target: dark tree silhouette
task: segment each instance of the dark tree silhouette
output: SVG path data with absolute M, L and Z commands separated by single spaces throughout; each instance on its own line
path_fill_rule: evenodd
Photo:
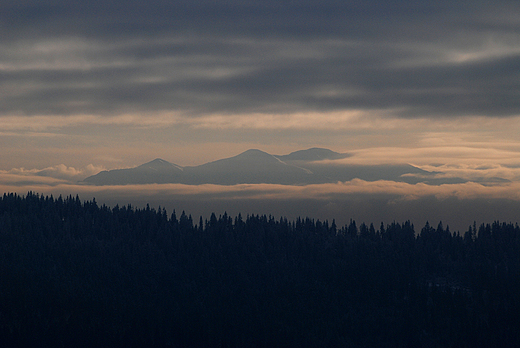
M 196 226 L 192 217 L 183 211 L 178 218 L 175 210 L 169 218 L 164 209 L 99 206 L 95 200 L 82 202 L 78 197 L 46 197 L 30 192 L 25 196 L 5 194 L 0 199 L 0 345 L 7 347 L 40 346 L 211 347 L 318 346 L 359 347 L 374 346 L 397 347 L 415 346 L 438 347 L 520 346 L 520 227 L 516 224 L 495 222 L 471 227 L 464 233 L 452 232 L 440 222 L 436 228 L 427 223 L 417 235 L 411 222 L 383 224 L 379 228 L 352 220 L 346 226 L 305 218 L 289 221 L 285 218 L 253 215 L 245 217 L 212 214 L 207 221 L 200 217 Z

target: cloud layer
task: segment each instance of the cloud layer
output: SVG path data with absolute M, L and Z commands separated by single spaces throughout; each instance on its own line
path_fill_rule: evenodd
M 439 2 L 434 5 L 427 2 L 403 2 L 398 5 L 382 1 L 339 2 L 238 1 L 182 3 L 167 1 L 138 2 L 109 1 L 100 3 L 55 1 L 49 2 L 26 1 L 18 3 L 8 1 L 0 5 L 0 22 L 3 35 L 0 41 L 0 115 L 120 115 L 138 112 L 181 112 L 192 117 L 215 114 L 277 113 L 384 110 L 399 117 L 508 116 L 519 115 L 520 38 L 519 5 L 510 1 L 480 2 L 471 6 L 462 1 Z

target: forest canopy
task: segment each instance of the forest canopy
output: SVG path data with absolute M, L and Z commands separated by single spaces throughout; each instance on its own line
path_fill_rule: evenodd
M 42 346 L 208 347 L 379 346 L 431 346 L 442 347 L 519 346 L 520 341 L 520 228 L 518 224 L 499 222 L 471 226 L 463 233 L 451 231 L 441 223 L 416 229 L 411 221 L 372 224 L 351 222 L 343 226 L 328 221 L 300 218 L 290 221 L 286 218 L 261 215 L 233 216 L 212 214 L 207 220 L 174 211 L 170 215 L 163 209 L 97 205 L 97 201 L 81 201 L 79 197 L 44 196 L 30 192 L 25 196 L 6 193 L 0 199 L 0 335 L 5 347 Z

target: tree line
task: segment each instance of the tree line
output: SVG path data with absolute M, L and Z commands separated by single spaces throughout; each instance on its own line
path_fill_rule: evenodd
M 333 222 L 302 218 L 291 221 L 266 215 L 230 216 L 225 214 L 195 221 L 190 215 L 151 208 L 138 209 L 129 205 L 110 207 L 71 196 L 54 198 L 30 192 L 24 196 L 8 192 L 0 198 L 0 344 L 6 347 L 36 346 L 45 347 L 75 346 L 80 347 L 267 347 L 323 346 L 334 347 L 441 347 L 520 346 L 520 228 L 518 224 L 499 222 L 471 226 L 463 233 L 451 231 L 441 223 L 434 227 L 428 223 L 418 231 L 410 221 L 373 225 L 351 221 L 342 227 Z

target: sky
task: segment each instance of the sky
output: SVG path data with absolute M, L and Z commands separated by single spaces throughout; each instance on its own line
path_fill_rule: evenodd
M 83 198 L 102 197 L 110 204 L 147 201 L 206 214 L 211 210 L 250 208 L 251 212 L 267 212 L 265 201 L 275 214 L 356 217 L 374 220 L 416 218 L 419 226 L 425 219 L 440 219 L 445 215 L 461 228 L 469 221 L 495 218 L 516 222 L 520 198 L 520 2 L 508 1 L 288 1 L 140 1 L 2 0 L 0 8 L 0 190 L 5 192 L 78 193 Z M 235 155 L 252 148 L 279 155 L 312 147 L 321 147 L 352 155 L 346 160 L 354 164 L 408 163 L 424 169 L 468 179 L 469 183 L 426 187 L 392 182 L 355 181 L 315 187 L 267 187 L 263 185 L 241 187 L 132 187 L 96 188 L 77 185 L 77 181 L 102 170 L 133 167 L 158 157 L 182 166 L 199 164 Z M 479 177 L 500 177 L 508 181 L 488 187 L 470 180 Z M 209 195 L 215 199 L 213 205 L 201 199 Z M 43 169 L 48 176 L 34 176 Z

